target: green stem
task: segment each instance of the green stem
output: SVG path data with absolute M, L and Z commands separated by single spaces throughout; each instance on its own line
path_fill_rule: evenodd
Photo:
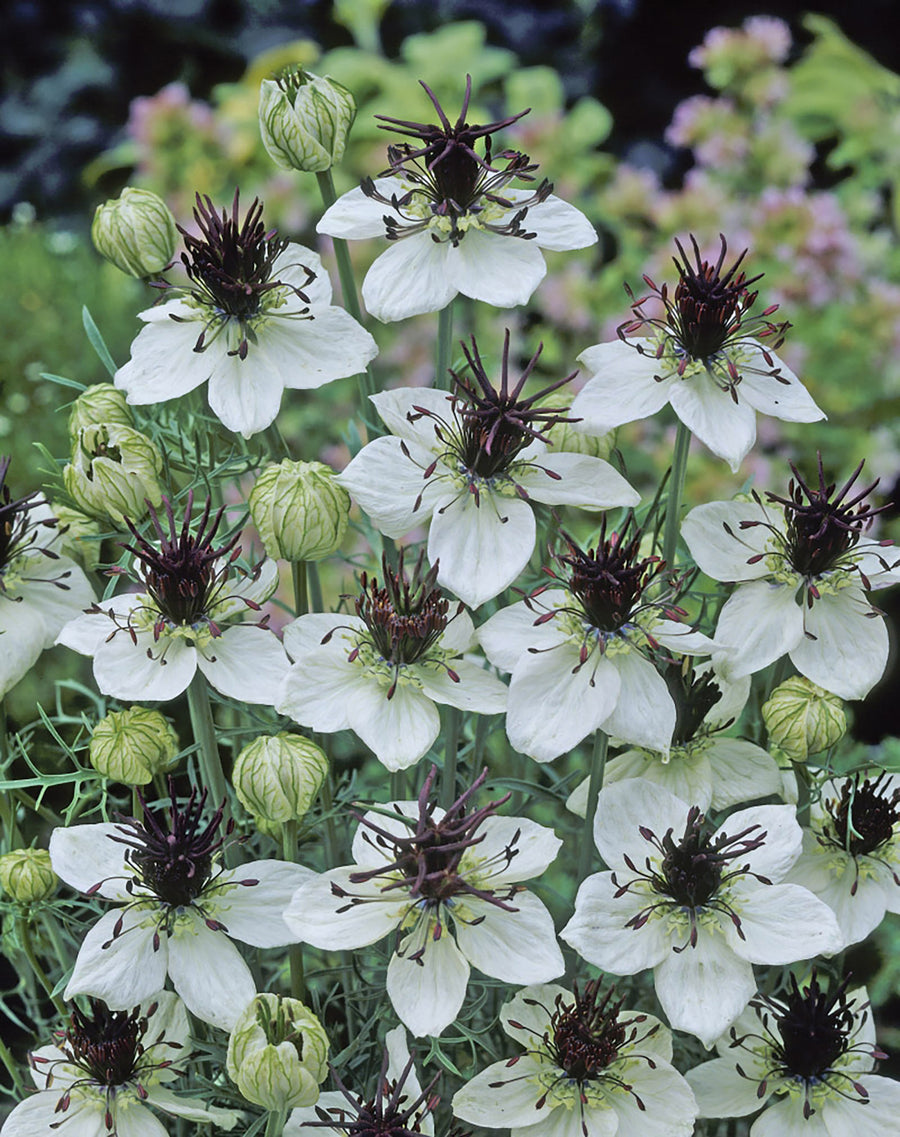
M 309 592 L 309 597 L 310 611 L 318 612 L 322 612 L 324 608 L 322 590 L 317 561 L 307 562 L 307 577 Z
M 265 1137 L 282 1137 L 287 1114 L 287 1110 L 280 1110 L 268 1112 L 267 1122 L 265 1132 Z
M 448 810 L 456 798 L 456 782 L 457 760 L 461 723 L 461 711 L 454 707 L 448 707 L 446 715 L 445 750 L 441 789 L 442 807 Z
M 673 457 L 668 493 L 666 512 L 662 555 L 670 572 L 674 569 L 674 565 L 680 526 L 681 502 L 685 479 L 691 438 L 691 431 L 685 424 L 679 421 Z
M 11 1052 L 0 1035 L 0 1059 L 7 1070 L 12 1080 L 13 1084 L 14 1096 L 19 1099 L 25 1097 L 25 1088 L 20 1075 L 17 1064 Z
M 295 612 L 297 617 L 303 616 L 309 612 L 309 595 L 307 569 L 307 562 L 302 560 L 291 563 L 292 576 L 295 604 Z
M 810 785 L 810 773 L 807 766 L 803 763 L 793 763 L 797 783 L 798 795 L 796 809 L 796 816 L 800 824 L 808 824 L 811 800 Z
M 406 796 L 406 776 L 403 770 L 391 771 L 390 780 L 390 794 L 391 800 L 395 802 L 405 800 Z
M 62 943 L 61 934 L 56 918 L 49 909 L 44 909 L 39 915 L 41 926 L 52 948 L 54 957 L 62 968 L 66 967 L 69 956 Z
M 228 816 L 227 786 L 219 752 L 214 719 L 205 677 L 198 668 L 188 688 L 188 704 L 194 739 L 197 744 L 202 787 L 208 789 L 210 801 L 215 809 L 223 804 L 226 820 Z
M 306 989 L 304 972 L 303 949 L 300 943 L 290 944 L 288 953 L 289 959 L 291 996 L 304 1003 L 306 999 Z M 283 853 L 284 860 L 292 863 L 296 861 L 298 828 L 298 823 L 295 818 L 284 822 L 282 829 Z
M 608 736 L 602 729 L 595 732 L 586 812 L 583 826 L 577 877 L 579 885 L 589 874 L 595 853 L 595 846 L 593 829 L 599 794 L 603 783 L 608 747 Z
M 67 1012 L 64 1002 L 57 996 L 53 994 L 53 986 L 38 960 L 34 950 L 26 918 L 19 916 L 16 921 L 16 925 L 19 942 L 33 972 L 61 1017 L 66 1018 Z
M 452 357 L 453 303 L 452 299 L 439 313 L 439 318 L 434 387 L 439 389 L 450 390 L 449 370 Z

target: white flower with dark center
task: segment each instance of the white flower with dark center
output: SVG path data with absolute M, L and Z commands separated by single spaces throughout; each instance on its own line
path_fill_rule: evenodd
M 223 842 L 217 835 L 222 819 L 221 807 L 204 824 L 205 791 L 198 801 L 195 791 L 180 809 L 173 791 L 167 818 L 164 811 L 145 808 L 143 818 L 54 829 L 49 847 L 54 872 L 73 888 L 117 902 L 119 906 L 103 916 L 84 938 L 64 998 L 84 993 L 101 998 L 112 1008 L 127 1008 L 163 989 L 167 975 L 190 1011 L 204 1021 L 229 1031 L 256 991 L 251 972 L 229 937 L 257 947 L 270 948 L 297 942 L 281 916 L 295 890 L 315 874 L 300 865 L 268 859 L 226 870 L 219 860 Z
M 782 775 L 775 760 L 759 746 L 740 738 L 726 737 L 723 732 L 738 718 L 749 695 L 750 677 L 729 684 L 707 664 L 694 668 L 688 658 L 662 666 L 661 672 L 676 706 L 676 724 L 669 753 L 634 747 L 609 760 L 605 768 L 604 785 L 631 778 L 643 778 L 662 786 L 683 800 L 692 802 L 702 810 L 719 810 L 753 799 L 782 793 Z M 589 778 L 581 783 L 567 800 L 567 808 L 584 818 L 587 805 Z
M 763 274 L 748 279 L 740 268 L 747 250 L 725 271 L 726 241 L 721 236 L 721 251 L 715 265 L 702 259 L 696 240 L 691 236 L 696 265 L 692 264 L 679 241 L 675 241 L 681 259 L 673 258 L 680 279 L 673 293 L 645 278 L 651 293 L 635 301 L 631 291 L 633 318 L 618 328 L 619 341 L 592 346 L 578 357 L 592 375 L 573 403 L 572 412 L 583 420 L 577 429 L 602 434 L 620 425 L 653 415 L 669 403 L 681 421 L 735 471 L 755 443 L 757 411 L 788 421 L 811 422 L 825 417 L 792 371 L 774 354 L 790 325 L 770 322 L 777 304 L 754 316 L 749 313 L 759 293 L 749 289 Z M 647 316 L 643 307 L 655 299 L 664 309 L 660 317 Z M 646 329 L 646 336 L 629 339 Z
M 377 394 L 372 400 L 393 435 L 376 438 L 355 457 L 338 478 L 384 534 L 395 539 L 430 521 L 427 553 L 432 564 L 440 563 L 439 581 L 474 608 L 509 586 L 527 565 L 535 547 L 536 525 L 532 501 L 595 510 L 638 504 L 639 495 L 606 461 L 591 456 L 548 449 L 545 432 L 555 423 L 566 420 L 567 410 L 550 408 L 541 399 L 572 379 L 572 375 L 527 398 L 521 394 L 542 349 L 536 353 L 517 382 L 509 386 L 509 336 L 506 332 L 499 391 L 490 382 L 473 337 L 471 349 L 462 344 L 472 377 L 454 373 L 455 394 L 433 389 L 400 389 Z
M 615 1000 L 612 988 L 603 994 L 598 980 L 592 980 L 570 992 L 556 985 L 527 986 L 502 1008 L 500 1016 L 504 1031 L 527 1049 L 525 1053 L 490 1066 L 470 1080 L 453 1098 L 454 1114 L 467 1122 L 490 1128 L 510 1128 L 514 1137 L 678 1137 L 691 1137 L 697 1107 L 685 1078 L 672 1067 L 672 1034 L 652 1015 L 623 1010 L 623 1000 Z
M 554 859 L 561 843 L 551 830 L 528 820 L 495 816 L 500 801 L 469 810 L 470 799 L 486 778 L 486 770 L 446 812 L 429 800 L 436 769 L 432 768 L 417 801 L 396 802 L 363 816 L 351 847 L 356 863 L 331 870 L 297 890 L 284 919 L 302 940 L 329 951 L 367 946 L 396 931 L 398 940 L 387 971 L 387 993 L 400 1019 L 415 1035 L 440 1034 L 457 1016 L 465 998 L 471 964 L 486 974 L 516 984 L 543 982 L 562 974 L 564 966 L 550 914 L 541 901 L 519 882 L 541 874 Z
M 592 246 L 598 239 L 593 226 L 580 211 L 551 194 L 552 186 L 545 179 L 533 190 L 509 188 L 512 181 L 533 182 L 536 168 L 524 154 L 506 150 L 492 156 L 491 135 L 522 117 L 527 111 L 487 125 L 469 125 L 465 120 L 472 88 L 470 76 L 458 122 L 452 125 L 429 88 L 421 83 L 435 108 L 440 124 L 408 122 L 379 115 L 385 129 L 416 140 L 388 146 L 389 167 L 377 180 L 366 179 L 361 186 L 345 194 L 326 211 L 316 230 L 334 237 L 356 239 L 386 237 L 393 244 L 369 269 L 361 290 L 367 310 L 386 323 L 444 308 L 459 293 L 504 309 L 526 303 L 547 272 L 540 249 L 571 250 Z M 483 157 L 474 147 L 483 139 Z
M 801 987 L 792 975 L 788 991 L 772 996 L 758 996 L 716 1047 L 720 1056 L 689 1071 L 686 1077 L 695 1093 L 701 1117 L 745 1117 L 766 1106 L 750 1127 L 750 1137 L 892 1137 L 897 1131 L 897 1119 L 900 1114 L 900 1084 L 872 1073 L 876 1059 L 887 1057 L 875 1045 L 875 1030 L 865 990 L 846 991 L 846 982 L 830 992 L 823 991 L 814 972 L 810 980 Z
M 439 734 L 440 720 L 436 703 L 484 714 L 502 713 L 506 706 L 507 688 L 472 657 L 463 658 L 475 644 L 474 626 L 460 603 L 451 616 L 451 603 L 434 587 L 439 565 L 423 574 L 424 554 L 420 554 L 410 578 L 405 575 L 402 552 L 396 572 L 384 557 L 382 584 L 375 578 L 361 577 L 362 590 L 355 603 L 356 616 L 319 613 L 304 615 L 284 629 L 285 646 L 296 662 L 284 680 L 275 705 L 279 712 L 316 731 L 331 732 L 352 728 L 390 771 L 408 768 L 425 754 Z
M 804 830 L 802 854 L 791 870 L 789 879 L 809 889 L 833 909 L 848 946 L 865 939 L 882 921 L 887 911 L 900 913 L 900 776 L 881 771 L 867 776 L 859 773 L 848 778 L 824 782 L 819 798 L 810 804 L 810 827 Z
M 841 950 L 843 939 L 831 910 L 803 887 L 780 883 L 800 854 L 801 834 L 793 806 L 763 805 L 735 812 L 713 833 L 697 806 L 690 806 L 654 783 L 630 779 L 602 789 L 594 824 L 595 843 L 610 871 L 590 875 L 578 890 L 574 916 L 560 935 L 587 961 L 615 975 L 629 975 L 653 967 L 656 994 L 673 1028 L 690 1032 L 710 1047 L 744 1008 L 756 990 L 752 964 L 781 965 Z
M 238 1123 L 239 1113 L 207 1105 L 201 1099 L 174 1094 L 169 1084 L 186 1074 L 195 1055 L 189 1050 L 189 1024 L 183 1003 L 170 992 L 159 992 L 150 1000 L 130 1010 L 110 1010 L 97 999 L 88 999 L 89 1009 L 73 1008 L 69 1028 L 55 1033 L 55 1043 L 39 1048 L 30 1056 L 31 1074 L 38 1091 L 15 1107 L 2 1127 L 3 1137 L 48 1137 L 61 1132 L 68 1137 L 165 1137 L 168 1132 L 148 1106 L 198 1124 L 208 1122 L 229 1131 Z
M 879 511 L 862 502 L 877 484 L 849 495 L 863 464 L 839 490 L 827 482 L 819 457 L 817 489 L 806 483 L 794 467 L 786 498 L 771 493 L 745 501 L 707 503 L 692 509 L 683 523 L 682 534 L 699 568 L 714 580 L 739 582 L 720 614 L 714 638 L 724 652 L 718 665 L 729 678 L 758 672 L 787 653 L 797 670 L 817 685 L 846 699 L 862 699 L 882 676 L 889 655 L 888 632 L 879 612 L 866 600 L 865 591 L 883 588 L 900 581 L 900 562 L 890 541 L 866 540 L 863 534 Z
M 191 285 L 174 289 L 176 297 L 139 314 L 146 325 L 132 344 L 131 360 L 117 371 L 114 380 L 131 404 L 152 404 L 179 397 L 208 381 L 209 406 L 227 428 L 248 437 L 271 425 L 278 413 L 284 389 L 312 389 L 336 379 L 360 373 L 377 353 L 375 341 L 347 312 L 331 304 L 332 287 L 317 253 L 279 237 L 262 222 L 262 205 L 255 200 L 241 223 L 236 192 L 231 212 L 217 213 L 210 199 L 198 196 L 194 214 L 200 237 L 181 230 L 186 249 L 181 258 Z
M 478 631 L 478 638 L 492 664 L 511 674 L 506 725 L 509 740 L 517 750 L 545 763 L 568 751 L 598 728 L 623 741 L 667 753 L 676 723 L 676 708 L 665 681 L 649 657 L 660 646 L 671 653 L 709 654 L 716 644 L 676 620 L 683 613 L 658 590 L 653 600 L 653 585 L 665 570 L 664 561 L 640 557 L 641 533 L 631 528 L 630 519 L 620 532 L 606 536 L 605 518 L 596 549 L 584 551 L 566 536 L 569 551 L 557 558 L 568 572 L 568 579 L 557 578 L 562 587 L 543 590 L 493 615 Z
M 5 479 L 11 459 L 4 457 L 0 459 L 0 699 L 25 676 L 44 650 L 52 646 L 61 628 L 95 600 L 93 590 L 83 571 L 71 558 L 60 553 L 63 534 L 48 505 L 35 492 L 14 500 Z
M 93 658 L 93 675 L 102 693 L 125 700 L 171 700 L 187 689 L 198 668 L 218 692 L 244 702 L 271 705 L 290 664 L 280 641 L 267 627 L 267 618 L 259 619 L 260 606 L 277 587 L 277 564 L 266 559 L 250 573 L 235 566 L 237 534 L 218 547 L 213 545 L 224 511 L 220 510 L 210 520 L 210 501 L 205 505 L 194 534 L 190 532 L 192 497 L 189 493 L 182 526 L 179 533 L 169 501 L 164 499 L 169 531 L 167 535 L 152 507 L 149 511 L 159 544 L 151 544 L 127 521 L 135 542 L 127 547 L 139 564 L 141 591 L 125 593 L 97 604 L 65 626 L 56 641 Z M 246 613 L 258 617 L 252 624 L 241 622 Z

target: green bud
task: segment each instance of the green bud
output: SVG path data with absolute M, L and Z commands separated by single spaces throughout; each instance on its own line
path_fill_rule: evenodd
M 259 111 L 260 130 L 265 148 L 275 163 L 282 168 L 313 172 L 325 172 L 342 159 L 349 131 L 356 115 L 356 105 L 351 93 L 342 85 L 327 77 L 319 77 L 297 67 L 276 79 L 263 81 L 260 94 Z
M 551 426 L 545 434 L 553 452 L 569 452 L 582 454 L 607 460 L 615 444 L 616 430 L 600 435 L 592 435 L 577 431 L 571 423 L 559 422 Z
M 150 191 L 126 186 L 118 199 L 109 201 L 97 207 L 91 230 L 92 240 L 99 253 L 125 273 L 140 278 L 157 275 L 171 262 L 178 240 L 178 234 L 174 217 L 162 199 Z
M 155 507 L 161 503 L 162 487 L 159 478 L 162 468 L 162 457 L 158 448 L 150 439 L 133 428 L 113 423 L 103 423 L 82 427 L 73 443 L 71 463 L 63 469 L 64 486 L 80 508 L 95 516 L 112 518 L 117 524 L 122 524 L 125 516 L 134 521 L 146 515 L 146 499 Z
M 826 750 L 835 745 L 846 733 L 847 723 L 842 700 L 837 696 L 820 688 L 805 677 L 795 676 L 780 684 L 762 707 L 762 714 L 770 739 L 794 762 L 804 762 L 810 756 Z
M 328 773 L 328 759 L 320 748 L 301 735 L 280 733 L 273 736 L 260 736 L 243 748 L 234 765 L 232 783 L 239 799 L 247 810 L 268 823 L 282 823 L 303 818 L 311 806 Z
M 133 414 L 127 404 L 125 393 L 110 383 L 100 383 L 88 387 L 75 401 L 70 411 L 68 422 L 68 431 L 71 439 L 75 439 L 82 428 L 101 423 L 113 423 L 130 427 L 134 426 Z
M 52 511 L 58 522 L 59 543 L 56 548 L 59 552 L 73 559 L 88 571 L 92 571 L 96 569 L 100 561 L 101 543 L 100 539 L 101 528 L 97 521 L 78 510 L 66 506 L 50 504 Z
M 58 885 L 58 878 L 52 869 L 49 851 L 29 848 L 10 851 L 0 856 L 0 887 L 16 902 L 23 905 L 29 905 L 51 898 Z
M 256 996 L 240 1015 L 230 1035 L 226 1059 L 227 1073 L 247 1100 L 270 1111 L 276 1111 L 313 1105 L 319 1098 L 321 1084 L 327 1073 L 328 1037 L 316 1016 L 299 1000 L 264 992 Z
M 179 749 L 178 736 L 166 718 L 157 711 L 137 706 L 121 711 L 111 712 L 94 727 L 89 749 L 89 762 L 99 773 L 121 784 L 134 786 L 148 784 L 155 775 L 168 769 Z
M 268 466 L 260 474 L 249 497 L 250 513 L 269 556 L 293 561 L 315 561 L 331 555 L 339 548 L 347 528 L 350 505 L 349 493 L 335 481 L 333 470 L 319 462 L 305 463 L 286 460 L 277 466 Z

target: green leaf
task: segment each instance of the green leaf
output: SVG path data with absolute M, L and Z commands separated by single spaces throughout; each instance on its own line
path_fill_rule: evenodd
M 82 319 L 85 331 L 90 342 L 97 354 L 112 378 L 116 374 L 117 368 L 110 352 L 88 309 L 85 305 L 82 309 Z

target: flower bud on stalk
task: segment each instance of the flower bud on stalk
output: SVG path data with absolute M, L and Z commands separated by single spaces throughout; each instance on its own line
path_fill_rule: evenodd
M 762 707 L 762 714 L 770 739 L 794 762 L 804 762 L 810 756 L 826 750 L 835 745 L 846 734 L 847 723 L 842 700 L 837 696 L 822 689 L 805 677 L 795 676 L 780 684 Z
M 251 515 L 269 556 L 294 562 L 319 560 L 332 554 L 339 548 L 347 528 L 350 503 L 349 493 L 338 484 L 331 468 L 319 462 L 308 463 L 285 460 L 280 465 L 266 467 L 257 479 L 248 502 Z
M 302 819 L 310 808 L 328 773 L 328 759 L 320 748 L 300 735 L 281 733 L 274 736 L 261 736 L 243 748 L 236 761 L 232 777 L 232 783 L 239 799 L 246 809 L 265 822 L 275 824 Z
M 327 77 L 319 77 L 298 68 L 275 79 L 263 81 L 260 92 L 259 117 L 262 140 L 268 153 L 275 163 L 282 168 L 318 173 L 326 171 L 342 159 L 348 135 L 356 114 L 356 105 L 351 93 L 342 85 Z
M 122 784 L 134 786 L 148 784 L 154 776 L 167 770 L 179 749 L 178 736 L 168 721 L 158 711 L 136 706 L 125 710 L 109 714 L 94 727 L 89 749 L 89 762 L 102 775 Z
M 327 1075 L 328 1038 L 317 1017 L 298 1000 L 269 993 L 256 995 L 239 1017 L 229 1039 L 226 1062 L 227 1072 L 247 1100 L 272 1112 L 313 1105 L 319 1098 L 319 1085 Z
M 109 201 L 97 207 L 91 229 L 92 240 L 99 253 L 125 273 L 140 278 L 153 276 L 163 271 L 172 260 L 178 239 L 175 219 L 163 200 L 150 191 L 126 186 L 118 199 Z
M 59 882 L 51 866 L 50 854 L 46 850 L 29 848 L 12 850 L 0 856 L 0 887 L 16 902 L 22 905 L 29 905 L 49 899 L 55 892 Z
M 126 401 L 125 393 L 109 383 L 100 383 L 88 387 L 77 398 L 71 408 L 68 421 L 68 433 L 73 442 L 82 428 L 98 424 L 117 424 L 133 428 L 134 423 L 133 415 Z
M 126 516 L 134 522 L 146 514 L 148 500 L 155 508 L 162 501 L 162 487 L 159 477 L 162 467 L 162 458 L 159 449 L 149 438 L 130 427 L 114 423 L 100 423 L 80 429 L 73 443 L 71 463 L 62 471 L 65 488 L 80 507 L 92 515 L 111 518 L 120 525 Z

